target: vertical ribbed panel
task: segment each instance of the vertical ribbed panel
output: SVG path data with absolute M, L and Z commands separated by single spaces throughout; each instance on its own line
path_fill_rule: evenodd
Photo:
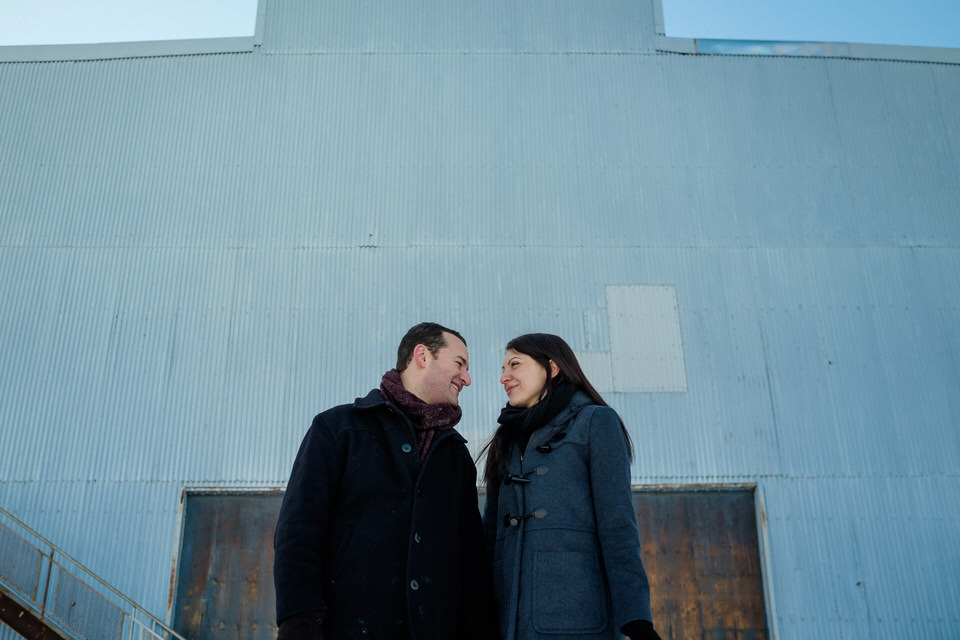
M 399 246 L 448 243 L 453 219 L 469 245 L 566 245 L 570 238 L 599 245 L 652 246 L 844 246 L 900 245 L 947 246 L 960 232 L 959 217 L 941 215 L 954 207 L 952 176 L 960 173 L 955 109 L 957 66 L 834 60 L 699 57 L 478 55 L 254 56 L 226 55 L 39 65 L 7 65 L 13 92 L 4 92 L 5 112 L 17 114 L 0 125 L 5 154 L 3 182 L 10 243 L 31 246 Z M 421 224 L 389 225 L 400 214 L 417 216 Z M 903 93 L 944 97 L 915 103 L 898 97 Z M 904 215 L 880 215 L 895 205 Z M 556 224 L 537 224 L 545 216 Z
M 534 0 L 518 3 L 507 0 L 450 0 L 446 2 L 404 3 L 374 0 L 352 3 L 332 3 L 320 11 L 308 0 L 292 0 L 282 3 L 269 3 L 266 8 L 264 52 L 379 53 L 467 52 L 472 53 L 512 52 L 562 53 L 575 52 L 632 52 L 654 49 L 654 9 L 648 3 L 625 0 L 598 0 L 590 3 L 548 0 Z
M 817 476 L 798 483 L 795 479 L 771 479 L 764 484 L 767 505 L 779 505 L 766 520 L 770 548 L 779 570 L 766 573 L 775 590 L 777 607 L 772 616 L 783 637 L 802 638 L 827 634 L 833 637 L 911 637 L 948 638 L 955 635 L 960 591 L 950 575 L 956 575 L 957 562 L 950 552 L 931 551 L 955 548 L 960 520 L 955 499 L 957 478 L 915 477 L 826 478 Z M 947 498 L 934 500 L 940 508 L 930 509 L 931 497 Z M 909 611 L 903 608 L 904 601 L 910 602 Z
M 504 396 L 497 382 L 505 341 L 528 330 L 559 333 L 590 363 L 609 362 L 613 348 L 606 288 L 644 285 L 675 290 L 685 379 L 672 393 L 610 393 L 607 400 L 620 412 L 637 446 L 633 474 L 636 484 L 756 483 L 765 515 L 762 542 L 772 624 L 781 637 L 948 637 L 958 626 L 957 564 L 943 551 L 959 546 L 960 376 L 960 65 L 865 60 L 654 54 L 648 39 L 648 3 L 356 3 L 272 2 L 265 8 L 264 45 L 250 53 L 0 65 L 0 504 L 162 618 L 184 486 L 271 487 L 283 485 L 300 440 L 315 412 L 366 393 L 394 361 L 396 345 L 407 326 L 429 318 L 462 330 L 469 343 L 474 384 L 463 392 L 463 432 L 476 452 L 489 437 Z M 627 301 L 624 316 L 643 317 Z

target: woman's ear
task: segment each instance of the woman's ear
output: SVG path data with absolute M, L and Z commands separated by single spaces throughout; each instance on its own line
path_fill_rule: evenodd
M 550 375 L 551 379 L 557 376 L 559 372 L 559 368 L 553 360 L 549 360 L 550 368 Z

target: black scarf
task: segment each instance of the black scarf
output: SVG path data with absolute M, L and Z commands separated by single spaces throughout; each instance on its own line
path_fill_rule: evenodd
M 380 387 L 381 394 L 410 420 L 413 425 L 417 440 L 420 462 L 424 460 L 437 431 L 453 428 L 461 420 L 462 412 L 459 406 L 446 403 L 426 403 L 403 387 L 399 372 L 394 368 L 383 375 Z
M 514 407 L 508 404 L 503 408 L 497 421 L 504 426 L 504 435 L 507 441 L 518 445 L 521 452 L 525 450 L 531 436 L 538 429 L 544 426 L 570 404 L 576 388 L 571 382 L 564 382 L 548 392 L 547 396 L 529 408 Z

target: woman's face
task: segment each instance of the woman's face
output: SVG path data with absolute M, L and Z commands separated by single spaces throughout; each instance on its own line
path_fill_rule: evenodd
M 540 399 L 540 394 L 546 382 L 547 374 L 544 368 L 535 360 L 529 356 L 508 348 L 504 360 L 500 382 L 504 387 L 510 405 L 517 408 L 528 408 L 534 406 Z

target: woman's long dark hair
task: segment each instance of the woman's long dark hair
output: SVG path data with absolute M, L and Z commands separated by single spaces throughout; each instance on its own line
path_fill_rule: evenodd
M 569 382 L 589 396 L 593 403 L 602 406 L 609 406 L 588 380 L 581 367 L 573 351 L 563 339 L 553 334 L 532 333 L 516 337 L 506 345 L 506 350 L 512 350 L 530 357 L 538 363 L 547 373 L 546 380 L 539 394 L 539 402 L 543 402 L 552 390 L 564 382 Z M 486 460 L 484 470 L 484 478 L 488 486 L 498 483 L 503 471 L 506 467 L 509 444 L 505 431 L 507 425 L 500 425 L 481 453 L 486 452 Z M 633 454 L 632 441 L 621 419 L 620 425 L 628 447 L 628 451 L 631 461 Z M 551 360 L 559 369 L 558 374 L 551 378 Z

